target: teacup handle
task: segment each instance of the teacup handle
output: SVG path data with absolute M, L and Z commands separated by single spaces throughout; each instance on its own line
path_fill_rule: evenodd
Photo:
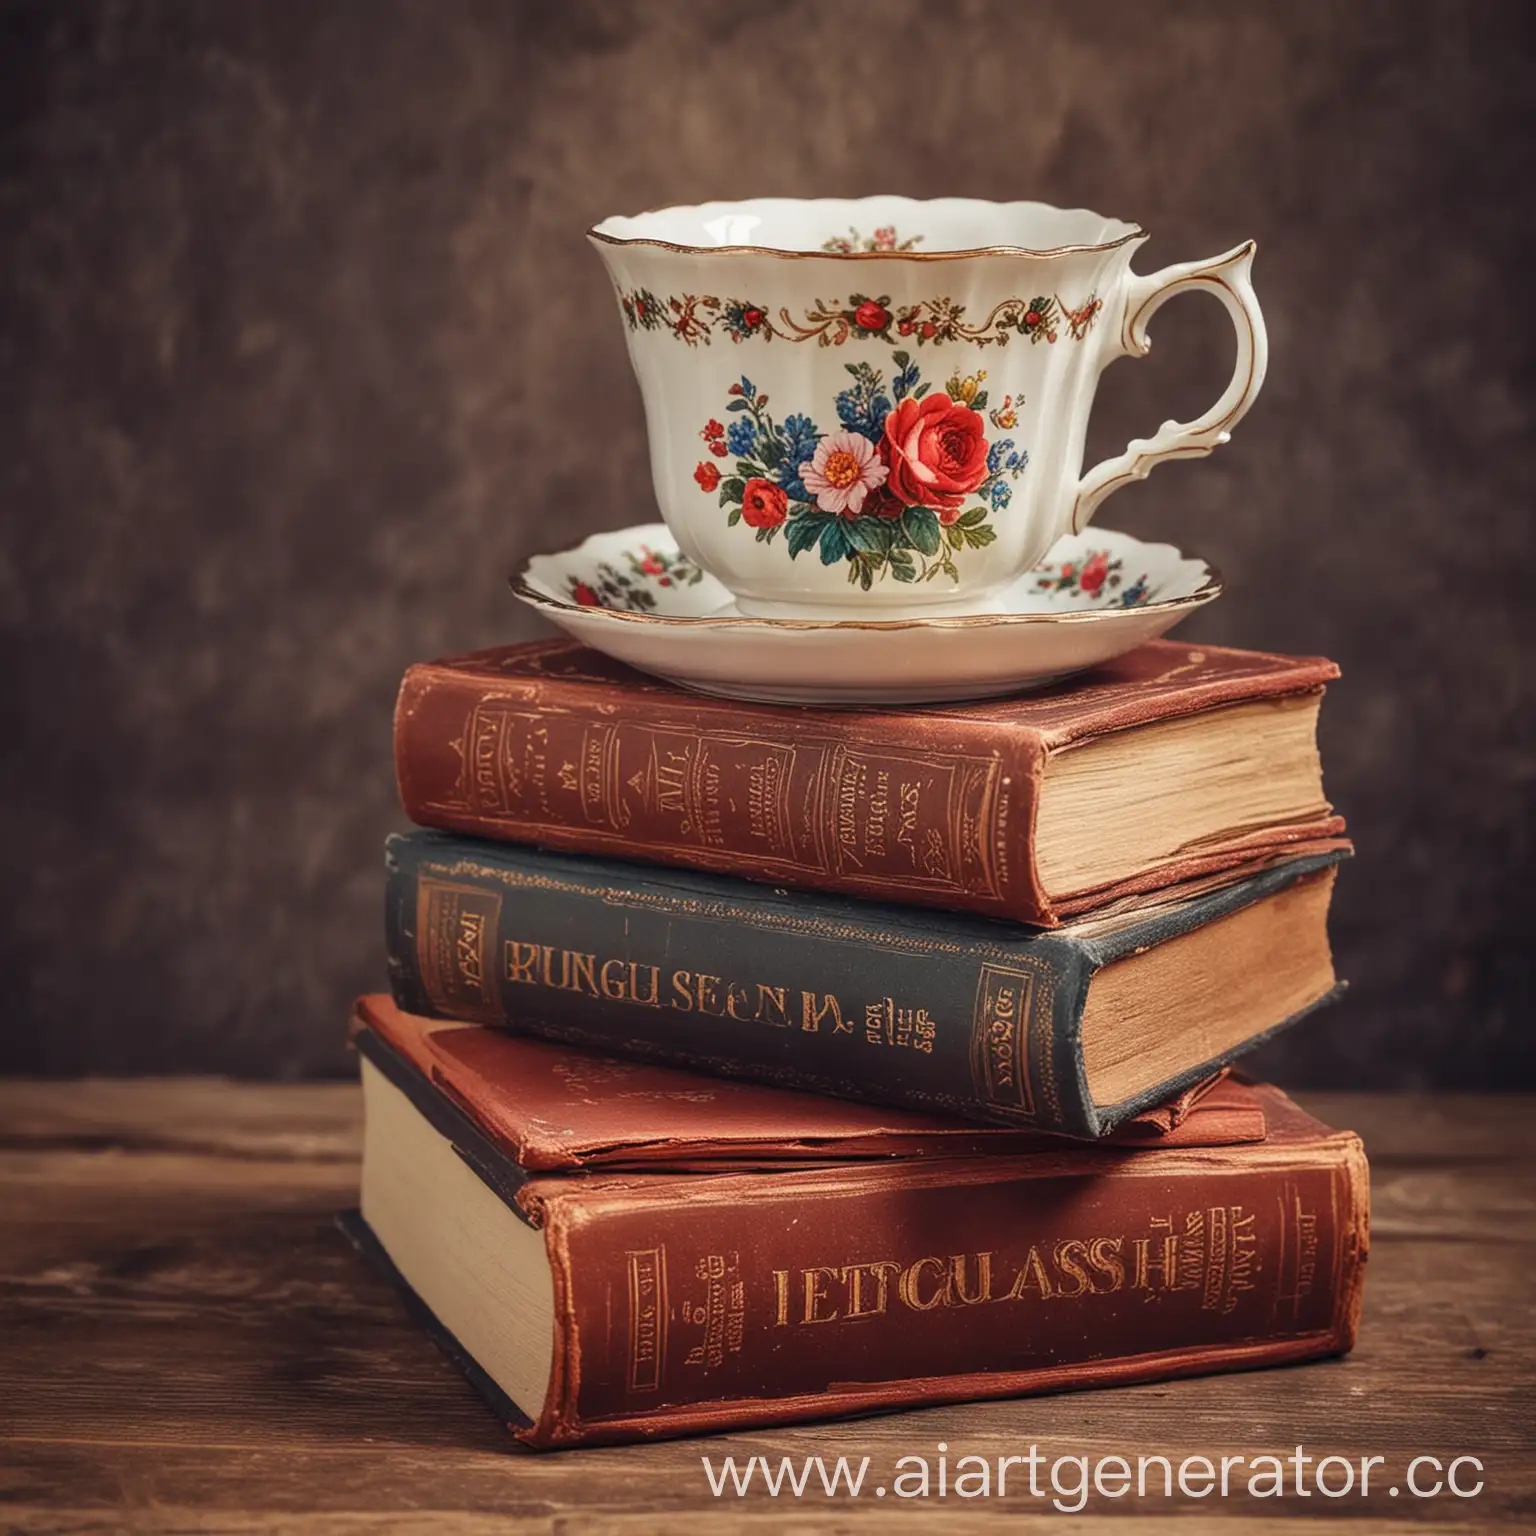
M 1130 275 L 1121 339 L 1125 354 L 1144 357 L 1151 348 L 1145 327 L 1160 307 L 1176 294 L 1193 290 L 1207 291 L 1221 300 L 1233 321 L 1238 343 L 1236 367 L 1226 391 L 1209 411 L 1190 423 L 1166 421 L 1150 439 L 1134 439 L 1122 454 L 1100 462 L 1080 478 L 1071 524 L 1072 532 L 1082 531 L 1107 496 L 1131 481 L 1144 479 L 1156 465 L 1170 458 L 1203 457 L 1228 440 L 1230 430 L 1247 412 L 1262 386 L 1267 367 L 1267 332 L 1249 277 L 1257 243 L 1251 240 L 1218 258 L 1170 266 L 1147 276 Z

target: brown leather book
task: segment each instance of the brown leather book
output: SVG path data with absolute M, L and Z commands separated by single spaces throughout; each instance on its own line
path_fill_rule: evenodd
M 397 772 L 405 813 L 418 824 L 512 842 L 730 873 L 761 881 L 1055 925 L 1065 915 L 1276 853 L 1325 846 L 1344 830 L 1324 796 L 1314 732 L 1324 684 L 1338 672 L 1327 660 L 1158 642 L 1057 687 L 1010 700 L 897 712 L 809 710 L 728 702 L 668 687 L 565 640 L 527 644 L 411 667 L 400 690 L 395 729 Z
M 1355 1337 L 1367 1244 L 1367 1166 L 1358 1138 L 1320 1126 L 1275 1089 L 1218 1078 L 1090 1148 L 1027 1130 L 992 1129 L 598 1058 L 475 1025 L 434 1022 L 399 1012 L 387 998 L 365 998 L 354 1016 L 367 1115 L 360 1213 L 343 1219 L 350 1236 L 399 1283 L 412 1308 L 520 1438 L 536 1448 L 631 1440 L 1285 1363 L 1349 1350 Z

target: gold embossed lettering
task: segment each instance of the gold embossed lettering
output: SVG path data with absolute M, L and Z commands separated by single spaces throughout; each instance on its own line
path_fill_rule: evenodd
M 582 991 L 594 997 L 599 996 L 595 979 L 596 956 L 592 954 L 578 954 L 573 956 L 572 990 Z
M 833 1032 L 844 1032 L 851 1029 L 851 1025 L 845 1025 L 838 1001 L 834 994 L 826 994 L 822 997 L 807 991 L 802 991 L 802 1032 L 818 1032 L 822 1021 L 830 1016 L 833 1026 Z
M 784 1270 L 773 1270 L 776 1298 L 776 1313 L 775 1326 L 787 1326 L 789 1322 L 789 1272 Z
M 725 1010 L 720 1001 L 718 990 L 722 977 L 701 973 L 696 976 L 697 1006 L 700 1012 L 716 1016 L 723 1016 Z
M 974 1305 L 994 1300 L 991 1293 L 993 1253 L 989 1251 L 976 1254 L 976 1279 L 975 1294 L 967 1294 L 967 1255 L 952 1256 L 950 1260 L 950 1300 L 957 1305 Z
M 889 1281 L 892 1276 L 900 1273 L 901 1265 L 893 1261 L 878 1261 L 871 1263 L 844 1266 L 840 1276 L 847 1289 L 847 1305 L 843 1316 L 847 1320 L 884 1314 L 887 1310 Z M 866 1278 L 873 1281 L 869 1302 L 866 1307 Z
M 757 988 L 757 1005 L 756 1016 L 759 1021 L 779 1027 L 788 1027 L 790 1023 L 786 1005 L 786 989 L 782 987 L 774 987 L 758 983 Z
M 1131 1284 L 1133 1289 L 1154 1290 L 1168 1290 L 1178 1288 L 1179 1236 L 1170 1232 L 1153 1248 L 1154 1239 L 1138 1238 L 1133 1242 L 1133 1276 Z M 1151 1276 L 1155 1272 L 1158 1277 L 1157 1285 L 1153 1284 Z
M 550 946 L 541 946 L 541 962 L 540 979 L 543 985 L 552 989 L 568 989 L 571 955 L 568 950 L 554 948 Z M 556 980 L 551 969 L 551 960 L 557 954 L 561 959 L 560 979 Z
M 837 1278 L 840 1272 L 834 1267 L 817 1266 L 802 1270 L 804 1293 L 804 1315 L 801 1321 L 806 1324 L 837 1321 L 838 1315 L 836 1309 L 824 1315 L 817 1310 L 821 1304 L 830 1300 L 821 1289 L 822 1277 Z
M 659 1007 L 659 968 L 653 965 L 641 965 L 630 961 L 628 968 L 629 994 L 632 1001 L 646 1006 Z M 649 979 L 649 990 L 648 995 L 642 991 L 639 980 L 643 975 Z
M 508 982 L 538 985 L 534 970 L 539 957 L 539 945 L 509 940 L 504 945 L 505 978 Z
M 1094 1286 L 1097 1293 L 1110 1293 L 1118 1291 L 1123 1287 L 1125 1279 L 1125 1268 L 1122 1260 L 1119 1256 L 1123 1240 L 1117 1237 L 1097 1237 L 1088 1242 L 1087 1253 L 1089 1263 L 1107 1282 Z
M 625 963 L 618 959 L 609 959 L 603 963 L 599 973 L 601 995 L 606 999 L 618 1001 L 626 998 L 625 973 Z
M 1051 1282 L 1046 1268 L 1036 1247 L 1032 1246 L 1008 1293 L 1008 1300 L 1024 1299 L 1032 1290 L 1042 1299 L 1049 1299 L 1053 1293 Z
M 1093 1287 L 1089 1276 L 1083 1266 L 1087 1261 L 1087 1249 L 1085 1244 L 1078 1240 L 1067 1240 L 1056 1244 L 1053 1254 L 1054 1264 L 1059 1274 L 1076 1283 L 1074 1288 L 1068 1289 L 1064 1286 L 1058 1286 L 1057 1295 L 1062 1298 L 1070 1298 L 1092 1291 Z
M 691 988 L 692 974 L 686 968 L 674 971 L 671 979 L 674 995 L 670 1006 L 681 1011 L 693 1011 L 694 1000 Z
M 930 1310 L 944 1303 L 949 1293 L 950 1277 L 944 1259 L 936 1257 L 923 1257 L 902 1271 L 898 1284 L 898 1294 L 905 1305 L 914 1310 Z M 933 1266 L 939 1277 L 939 1286 L 927 1300 L 922 1299 L 919 1287 L 923 1272 L 929 1266 Z

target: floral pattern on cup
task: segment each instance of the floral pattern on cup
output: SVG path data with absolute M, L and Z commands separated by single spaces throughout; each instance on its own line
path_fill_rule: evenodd
M 1078 343 L 1087 337 L 1104 304 L 1093 294 L 1074 308 L 1053 295 L 1006 299 L 996 304 L 984 320 L 974 324 L 966 318 L 966 306 L 946 296 L 893 306 L 890 295 L 851 294 L 846 302 L 818 303 L 804 312 L 803 322 L 794 320 L 786 307 L 774 318 L 765 304 L 748 299 L 695 295 L 672 296 L 664 300 L 647 288 L 619 293 L 622 312 L 630 331 L 668 331 L 691 347 L 710 344 L 713 335 L 722 334 L 736 345 L 754 339 L 800 342 L 815 340 L 820 346 L 842 346 L 848 342 L 873 340 L 893 344 L 904 338 L 919 346 L 968 342 L 978 346 L 1005 345 L 1013 336 L 1054 345 L 1063 335 Z
M 917 234 L 899 242 L 895 226 L 876 227 L 872 237 L 862 237 L 855 228 L 850 227 L 847 236 L 833 236 L 822 243 L 821 250 L 828 253 L 841 254 L 892 252 L 909 252 L 922 242 L 923 236 Z
M 1083 559 L 1039 565 L 1034 570 L 1034 586 L 1037 591 L 1099 600 L 1118 591 L 1118 601 L 1105 605 L 1126 608 L 1142 606 L 1151 599 L 1148 578 L 1144 573 L 1128 584 L 1124 584 L 1123 560 L 1102 549 L 1088 551 Z
M 572 575 L 568 580 L 568 596 L 581 606 L 631 611 L 655 611 L 658 597 L 652 587 L 666 588 L 697 585 L 703 578 L 704 572 L 677 550 L 656 550 L 642 544 L 638 549 L 623 551 L 623 557 L 628 568 L 623 570 L 609 561 L 598 561 L 588 581 Z
M 993 544 L 997 535 L 990 518 L 1008 507 L 1015 482 L 1030 458 L 1011 438 L 988 439 L 982 411 L 986 409 L 985 372 L 950 379 L 941 392 L 924 382 L 910 353 L 894 351 L 890 381 L 869 363 L 845 364 L 853 382 L 834 401 L 840 430 L 825 433 L 810 416 L 793 412 L 777 422 L 769 410 L 769 398 L 745 376 L 728 388 L 730 425 L 712 417 L 698 433 L 708 454 L 693 471 L 701 493 L 716 494 L 730 525 L 751 527 L 758 542 L 772 544 L 782 532 L 791 561 L 815 549 L 822 565 L 846 563 L 848 580 L 867 591 L 877 579 L 911 583 L 960 578 L 955 556 Z

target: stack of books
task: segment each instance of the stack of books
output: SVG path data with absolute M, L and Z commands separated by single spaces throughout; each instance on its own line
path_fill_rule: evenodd
M 345 1224 L 520 1438 L 536 1447 L 617 1441 L 1289 1362 L 1347 1351 L 1354 1339 L 1366 1251 L 1368 1171 L 1358 1138 L 1320 1126 L 1275 1089 L 1228 1073 L 1233 1059 L 1338 994 L 1326 926 L 1334 878 L 1350 847 L 1324 793 L 1315 732 L 1330 662 L 1158 641 L 1063 685 L 1005 701 L 922 710 L 826 712 L 718 701 L 659 684 L 565 640 L 524 645 L 412 667 L 399 694 L 395 742 L 401 801 L 419 830 L 388 842 L 385 907 L 391 995 L 360 999 L 353 1018 L 368 1115 L 360 1208 Z

